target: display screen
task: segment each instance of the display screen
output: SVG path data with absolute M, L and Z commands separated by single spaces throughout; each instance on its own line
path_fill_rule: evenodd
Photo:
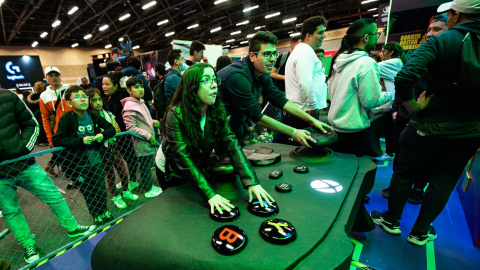
M 17 87 L 21 88 L 27 86 L 32 86 L 38 81 L 43 81 L 44 79 L 43 71 L 40 60 L 39 56 L 29 56 L 25 55 L 23 56 L 0 56 L 0 69 L 2 70 L 0 73 L 0 87 L 5 89 L 9 89 Z

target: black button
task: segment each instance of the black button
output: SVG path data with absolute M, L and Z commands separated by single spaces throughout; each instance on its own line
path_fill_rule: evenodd
M 296 239 L 297 235 L 295 227 L 289 222 L 285 220 L 281 219 L 270 219 L 263 222 L 259 228 L 259 232 L 262 238 L 268 242 L 279 245 L 284 245 L 292 242 Z
M 265 201 L 262 201 L 263 205 L 259 204 L 258 199 L 252 199 L 252 200 L 247 207 L 248 211 L 254 215 L 261 217 L 269 217 L 278 213 L 279 211 L 278 205 L 276 202 L 272 202 L 272 206 L 268 205 Z
M 278 179 L 283 176 L 283 172 L 280 170 L 274 170 L 271 174 L 270 172 L 269 178 L 272 179 Z
M 239 218 L 240 216 L 240 212 L 238 207 L 234 204 L 230 203 L 235 206 L 233 207 L 229 213 L 225 208 L 221 207 L 223 213 L 221 215 L 220 212 L 216 209 L 218 208 L 214 207 L 214 212 L 212 215 L 210 212 L 210 217 L 214 220 L 220 222 L 230 222 L 235 220 Z
M 288 183 L 279 183 L 275 186 L 275 190 L 279 192 L 286 193 L 291 192 L 292 190 L 292 185 Z
M 293 171 L 297 173 L 308 173 L 309 171 L 308 167 L 304 166 L 296 166 Z
M 211 240 L 213 248 L 219 253 L 223 255 L 233 255 L 238 253 L 244 249 L 247 243 L 247 237 L 244 231 L 240 227 L 233 225 L 226 225 L 217 229 L 214 233 Z

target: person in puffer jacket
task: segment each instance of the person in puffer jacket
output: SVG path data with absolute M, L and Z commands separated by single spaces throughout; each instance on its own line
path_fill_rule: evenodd
M 145 191 L 145 197 L 152 198 L 157 196 L 162 193 L 162 189 L 154 185 L 153 182 L 151 171 L 153 164 L 153 158 L 156 152 L 157 142 L 155 138 L 155 134 L 154 127 L 159 127 L 160 123 L 156 120 L 152 120 L 149 110 L 142 98 L 145 92 L 144 91 L 142 80 L 136 77 L 131 77 L 126 82 L 127 91 L 131 96 L 121 100 L 123 107 L 122 115 L 127 130 L 140 136 L 144 139 L 139 139 L 138 137 L 132 136 L 132 140 L 134 144 L 135 151 L 139 161 L 141 177 L 142 181 L 141 186 Z

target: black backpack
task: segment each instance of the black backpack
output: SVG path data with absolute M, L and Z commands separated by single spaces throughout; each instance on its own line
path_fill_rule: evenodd
M 459 75 L 457 80 L 458 84 L 469 89 L 479 89 L 480 85 L 480 72 L 479 74 L 480 66 L 480 35 L 474 33 L 468 32 L 465 36 L 461 43 L 459 47 L 460 59 L 460 64 Z
M 172 75 L 172 74 L 177 76 L 174 72 L 170 72 L 165 76 L 163 77 L 153 90 L 154 97 L 154 101 L 153 105 L 155 110 L 156 110 L 156 119 L 159 121 L 163 118 L 168 104 L 166 100 L 164 87 L 166 78 L 170 75 Z

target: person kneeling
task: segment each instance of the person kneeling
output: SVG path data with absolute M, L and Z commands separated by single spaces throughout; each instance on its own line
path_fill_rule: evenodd
M 190 180 L 200 190 L 200 194 L 210 205 L 211 214 L 215 207 L 222 214 L 222 208 L 230 211 L 233 206 L 228 200 L 216 193 L 208 182 L 202 170 L 214 147 L 216 140 L 224 147 L 245 188 L 248 188 L 250 202 L 252 198 L 252 193 L 261 201 L 265 201 L 270 205 L 274 200 L 260 185 L 255 172 L 241 149 L 236 137 L 228 127 L 225 110 L 217 95 L 217 87 L 220 83 L 212 66 L 208 64 L 200 63 L 187 69 L 167 110 L 165 116 L 162 120 L 162 144 L 157 153 L 156 163 L 158 168 L 157 173 L 158 178 L 163 188 L 170 184 L 165 179 L 170 177 L 172 172 L 181 178 Z

